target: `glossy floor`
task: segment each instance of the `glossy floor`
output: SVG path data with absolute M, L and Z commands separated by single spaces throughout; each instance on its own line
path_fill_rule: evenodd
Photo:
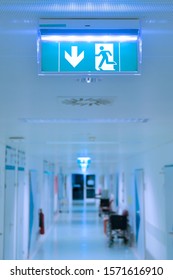
M 111 260 L 116 259 L 123 260 L 121 259 L 130 260 L 136 259 L 133 248 L 123 244 L 121 240 L 115 242 L 113 246 L 109 249 L 108 243 L 108 239 L 103 230 L 103 219 L 98 217 L 98 210 L 96 205 L 90 205 L 76 204 L 78 205 L 73 205 L 69 211 L 65 211 L 59 214 L 56 221 L 47 235 L 40 243 L 39 247 L 36 253 L 33 257 L 33 259 L 42 260 L 40 259 L 47 260 L 53 259 L 66 260 Z

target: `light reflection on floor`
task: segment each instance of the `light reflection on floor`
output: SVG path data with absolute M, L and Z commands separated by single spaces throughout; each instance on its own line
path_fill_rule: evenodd
M 59 214 L 57 220 L 52 227 L 50 231 L 44 240 L 40 244 L 39 248 L 37 252 L 33 257 L 33 259 L 38 260 L 51 260 L 49 259 L 56 260 L 56 259 L 63 260 L 111 260 L 116 259 L 120 260 L 125 259 L 125 260 L 132 259 L 130 260 L 136 259 L 133 248 L 125 245 L 120 241 L 116 242 L 113 247 L 109 248 L 108 243 L 108 239 L 105 235 L 103 231 L 103 222 L 102 218 L 99 218 L 97 208 L 95 205 L 82 205 L 73 205 L 69 212 L 66 211 Z

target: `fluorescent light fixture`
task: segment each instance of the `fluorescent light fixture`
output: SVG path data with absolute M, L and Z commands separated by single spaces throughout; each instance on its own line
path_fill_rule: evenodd
M 113 141 L 68 141 L 70 142 L 66 141 L 49 141 L 45 144 L 50 145 L 109 145 L 107 144 L 112 145 L 117 145 L 120 143 Z
M 19 119 L 22 121 L 29 124 L 49 124 L 64 123 L 68 124 L 75 123 L 112 123 L 146 123 L 150 120 L 148 118 L 144 118 L 140 117 L 136 118 L 131 117 L 133 118 L 115 118 L 97 119 L 59 119 L 39 119 L 29 118 L 25 118 Z
M 121 42 L 136 41 L 138 40 L 138 36 L 136 35 L 41 35 L 41 39 L 42 41 L 61 42 L 113 42 Z

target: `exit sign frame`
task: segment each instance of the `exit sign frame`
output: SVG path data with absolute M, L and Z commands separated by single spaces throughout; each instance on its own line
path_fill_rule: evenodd
M 96 75 L 139 75 L 141 71 L 142 51 L 142 47 L 140 29 L 140 23 L 138 19 L 104 19 L 100 20 L 95 19 L 91 20 L 87 19 L 55 19 L 49 20 L 45 19 L 41 19 L 39 23 L 38 42 L 38 55 L 39 75 L 69 75 L 76 74 L 85 75 L 89 74 Z

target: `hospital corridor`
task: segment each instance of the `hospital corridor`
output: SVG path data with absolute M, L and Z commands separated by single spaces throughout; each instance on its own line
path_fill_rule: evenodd
M 33 260 L 173 260 L 173 0 L 120 0 L 73 0 L 46 1 L 40 0 L 0 0 L 0 260 L 24 260 L 29 262 Z
M 45 241 L 40 241 L 40 246 L 38 250 L 34 256 L 33 254 L 33 259 L 47 259 L 74 260 L 78 259 L 83 260 L 99 260 L 107 259 L 105 260 L 123 259 L 132 260 L 137 258 L 134 252 L 131 247 L 123 244 L 122 240 L 117 240 L 113 247 L 109 249 L 108 238 L 104 233 L 103 225 L 101 220 L 98 216 L 98 212 L 96 206 L 91 204 L 85 205 L 82 203 L 72 206 L 70 213 L 65 212 L 60 215 L 59 219 L 55 222 L 48 235 Z

